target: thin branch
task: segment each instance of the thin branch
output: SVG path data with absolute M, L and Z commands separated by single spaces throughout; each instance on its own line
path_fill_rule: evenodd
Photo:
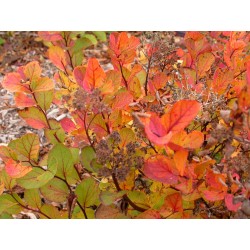
M 82 211 L 84 215 L 85 219 L 88 219 L 87 215 L 85 210 L 77 200 L 77 203 Z

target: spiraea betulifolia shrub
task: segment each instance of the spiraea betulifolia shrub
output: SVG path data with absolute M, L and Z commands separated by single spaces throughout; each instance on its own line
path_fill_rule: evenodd
M 5 164 L 0 173 L 0 218 L 10 218 L 22 212 L 31 212 L 38 218 L 229 218 L 248 218 L 250 214 L 249 192 L 250 188 L 250 65 L 249 44 L 250 34 L 246 32 L 186 32 L 182 46 L 175 45 L 173 33 L 143 32 L 139 38 L 126 32 L 105 34 L 104 32 L 38 32 L 38 36 L 48 48 L 47 56 L 58 69 L 53 78 L 43 76 L 41 67 L 37 61 L 31 62 L 19 68 L 14 72 L 6 74 L 2 83 L 2 87 L 13 93 L 19 116 L 33 129 L 43 130 L 46 143 L 35 133 L 28 133 L 4 146 L 0 146 L 0 157 Z M 84 59 L 83 50 L 105 40 L 108 36 L 109 54 L 113 68 L 104 71 L 97 58 Z M 64 112 L 63 119 L 52 118 L 48 116 L 49 110 L 55 106 Z

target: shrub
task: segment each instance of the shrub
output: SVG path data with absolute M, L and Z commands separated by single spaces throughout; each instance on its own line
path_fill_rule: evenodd
M 107 35 L 103 32 L 38 32 L 39 38 L 49 47 L 47 55 L 58 70 L 52 79 L 43 75 L 38 61 L 31 62 L 6 75 L 2 83 L 3 87 L 14 94 L 15 104 L 19 109 L 18 114 L 32 129 L 43 130 L 46 142 L 36 133 L 28 133 L 4 146 L 0 146 L 0 155 L 5 165 L 0 174 L 0 218 L 9 218 L 21 212 L 32 212 L 39 218 L 230 218 L 246 218 L 250 215 L 249 197 L 250 183 L 249 179 L 250 163 L 249 153 L 250 145 L 250 96 L 249 32 L 186 32 L 184 39 L 184 46 L 178 47 L 174 41 L 174 33 L 144 32 L 140 38 L 124 32 L 114 32 L 109 35 L 109 55 L 114 69 L 104 71 L 97 58 L 89 58 L 86 64 L 83 58 L 83 50 L 98 43 L 97 39 L 105 41 Z M 49 111 L 56 106 L 64 113 L 58 118 L 52 118 L 48 116 Z

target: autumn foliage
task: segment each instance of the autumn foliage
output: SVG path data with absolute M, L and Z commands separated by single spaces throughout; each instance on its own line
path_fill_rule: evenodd
M 115 32 L 108 34 L 109 54 L 113 68 L 105 71 L 97 58 L 83 58 L 83 50 L 100 42 L 105 42 L 107 35 L 103 32 L 38 32 L 39 39 L 48 46 L 47 55 L 50 60 L 58 69 L 53 78 L 43 76 L 42 69 L 37 61 L 31 62 L 6 75 L 2 83 L 2 87 L 13 93 L 19 116 L 34 130 L 43 130 L 47 142 L 45 145 L 36 133 L 29 133 L 0 147 L 0 157 L 5 165 L 0 171 L 0 218 L 9 218 L 22 212 L 32 212 L 39 218 L 145 218 L 248 218 L 250 214 L 250 63 L 249 45 L 250 34 L 246 32 L 186 32 L 183 43 L 178 46 L 173 42 L 174 37 L 171 32 L 164 35 L 156 32 L 144 32 L 139 38 L 125 32 Z M 62 119 L 48 117 L 49 110 L 56 106 L 65 113 Z

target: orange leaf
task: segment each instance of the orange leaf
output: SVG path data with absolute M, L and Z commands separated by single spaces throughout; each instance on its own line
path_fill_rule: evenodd
M 200 78 L 206 75 L 206 73 L 211 67 L 215 60 L 215 59 L 212 53 L 204 53 L 200 55 L 199 55 L 197 60 L 198 76 Z
M 36 80 L 32 81 L 30 86 L 33 92 L 41 92 L 48 91 L 54 89 L 54 82 L 50 79 L 47 77 L 44 77 L 40 78 Z
M 173 136 L 171 139 L 170 143 L 181 146 L 184 148 L 191 149 L 195 149 L 201 147 L 201 146 L 204 141 L 204 135 L 202 132 L 198 131 L 192 131 L 191 133 L 187 134 L 187 132 L 183 130 L 173 135 Z M 170 145 L 169 146 L 172 148 Z
M 232 67 L 233 66 L 233 62 L 234 58 L 239 57 L 240 57 L 242 52 L 246 45 L 246 43 L 242 40 L 236 40 L 236 38 L 232 35 L 229 41 L 227 42 L 226 47 L 224 51 L 224 59 L 228 67 Z
M 218 190 L 227 189 L 227 185 L 225 183 L 226 180 L 225 175 L 218 173 L 213 172 L 213 170 L 209 169 L 207 171 L 206 177 L 206 181 L 208 185 L 208 186 L 218 189 Z
M 31 62 L 24 66 L 24 73 L 27 79 L 29 79 L 30 82 L 38 80 L 40 77 L 42 70 L 38 62 L 36 61 L 32 61 L 34 62 Z
M 67 64 L 66 55 L 63 49 L 57 46 L 51 46 L 48 51 L 48 56 L 49 58 L 56 67 L 63 71 L 65 71 L 66 66 Z
M 89 92 L 93 91 L 93 89 L 100 87 L 103 83 L 106 76 L 105 72 L 104 72 L 96 58 L 89 58 L 86 71 L 82 85 L 85 91 Z
M 32 167 L 28 166 L 25 166 L 20 163 L 18 163 L 12 159 L 8 159 L 6 163 L 5 168 L 8 175 L 13 178 L 20 178 L 24 176 L 32 170 Z
M 152 157 L 148 159 L 145 163 L 143 170 L 145 175 L 149 178 L 158 181 L 168 184 L 176 184 L 178 180 L 178 175 L 176 175 L 176 171 L 174 168 L 174 162 L 170 159 L 163 155 L 157 155 L 154 157 Z
M 165 73 L 161 72 L 159 72 L 159 73 L 155 75 L 153 79 L 148 82 L 149 90 L 151 93 L 155 93 L 155 91 L 156 91 L 164 87 L 165 87 L 166 83 L 167 83 L 168 77 Z
M 147 210 L 136 217 L 136 219 L 160 219 L 161 217 L 159 212 L 154 210 L 150 210 L 152 209 L 148 210 Z
M 106 96 L 104 95 L 111 94 L 113 91 L 114 93 L 114 86 L 112 81 L 110 78 L 108 81 L 106 78 L 103 84 L 99 89 L 101 91 L 101 95 Z
M 179 151 L 175 152 L 174 157 L 173 157 L 176 167 L 178 170 L 181 176 L 185 175 L 184 174 L 185 169 L 188 155 L 188 151 L 184 150 Z
M 119 33 L 115 32 L 111 34 L 110 35 L 110 41 L 109 46 L 111 50 L 111 55 L 112 59 L 119 60 L 120 64 L 122 65 L 130 63 L 132 63 L 136 55 L 136 49 L 139 44 L 140 44 L 140 40 L 134 36 L 128 37 L 128 33 L 124 32 Z M 116 65 L 116 62 L 113 62 L 114 66 Z
M 238 101 L 239 109 L 244 112 L 248 112 L 250 108 L 250 89 L 249 87 L 249 91 L 246 90 L 242 90 L 240 94 L 239 93 Z
M 212 86 L 213 90 L 219 94 L 223 94 L 227 88 L 229 84 L 231 84 L 233 80 L 233 73 L 232 71 L 228 71 L 224 72 L 220 69 L 219 68 L 215 71 L 214 76 L 214 78 L 212 84 Z
M 201 106 L 197 101 L 191 100 L 181 100 L 174 104 L 172 108 L 169 113 L 165 114 L 160 118 L 155 114 L 152 114 L 150 118 L 146 119 L 145 124 L 145 131 L 149 139 L 156 144 L 161 145 L 167 144 L 170 140 L 173 135 L 172 133 L 181 131 L 183 129 L 195 118 Z
M 30 93 L 29 88 L 27 84 L 22 83 L 20 82 L 24 79 L 23 78 L 19 73 L 13 72 L 15 73 L 10 73 L 5 76 L 3 82 L 1 83 L 4 88 L 11 92 L 23 92 Z
M 226 191 L 214 189 L 213 188 L 209 188 L 208 190 L 203 191 L 203 193 L 206 199 L 210 201 L 216 201 L 223 200 L 225 198 L 226 192 Z
M 117 94 L 113 103 L 113 109 L 126 109 L 129 104 L 133 102 L 133 96 L 127 91 L 123 92 L 121 92 Z
M 165 217 L 166 217 L 174 213 L 181 212 L 183 212 L 182 197 L 180 193 L 178 192 L 171 194 L 166 197 L 163 205 L 160 210 L 160 214 Z
M 246 76 L 247 80 L 248 88 L 250 88 L 250 61 L 248 61 L 246 65 Z
M 181 100 L 174 104 L 170 112 L 165 115 L 162 117 L 163 125 L 166 127 L 168 131 L 176 132 L 181 130 L 188 126 L 191 121 L 195 118 L 199 111 L 201 107 L 201 106 L 197 101 L 193 100 Z
M 199 32 L 187 32 L 185 36 L 185 44 L 191 56 L 193 61 L 197 59 L 197 56 L 203 53 L 209 52 L 211 51 L 211 47 L 204 35 Z

